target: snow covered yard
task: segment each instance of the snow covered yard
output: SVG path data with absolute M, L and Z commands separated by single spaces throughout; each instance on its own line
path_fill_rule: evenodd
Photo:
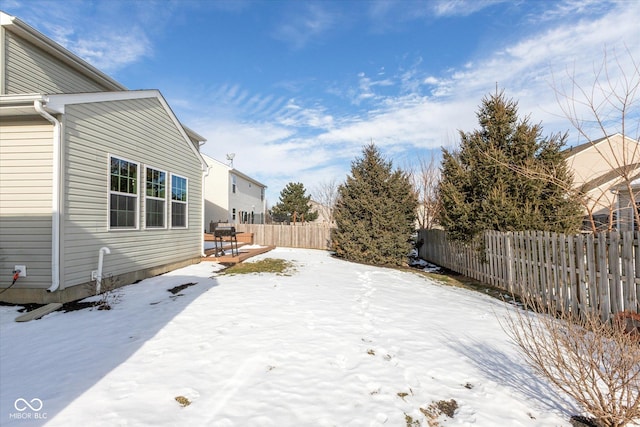
M 0 307 L 0 425 L 7 426 L 384 426 L 428 425 L 424 414 L 433 402 L 455 400 L 458 407 L 452 419 L 443 414 L 438 418 L 440 426 L 569 426 L 569 416 L 580 412 L 527 369 L 497 322 L 507 309 L 501 302 L 476 292 L 444 286 L 413 273 L 348 263 L 320 251 L 280 248 L 255 258 L 284 258 L 296 264 L 290 275 L 261 274 L 243 275 L 219 275 L 219 264 L 201 263 L 115 291 L 112 311 L 85 310 L 53 313 L 40 320 L 16 324 L 17 307 Z M 193 283 L 175 295 L 167 289 Z M 184 396 L 185 407 L 174 398 Z

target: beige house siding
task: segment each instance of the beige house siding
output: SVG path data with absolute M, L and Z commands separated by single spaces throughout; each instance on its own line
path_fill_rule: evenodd
M 52 125 L 41 119 L 14 119 L 3 117 L 0 133 L 0 278 L 5 283 L 10 282 L 14 265 L 27 265 L 27 277 L 18 279 L 22 288 L 48 288 L 51 284 L 51 246 L 52 190 L 53 139 Z
M 586 143 L 576 147 L 565 150 L 566 161 L 574 175 L 574 187 L 585 191 L 587 208 L 585 206 L 585 216 L 589 209 L 594 216 L 607 216 L 617 208 L 617 195 L 611 191 L 623 182 L 619 174 L 614 171 L 622 167 L 629 168 L 631 178 L 640 172 L 640 146 L 637 141 L 630 138 L 623 138 L 620 133 Z
M 574 149 L 569 149 L 564 152 L 567 154 L 567 162 L 574 173 L 574 182 L 578 185 L 586 183 L 599 176 L 603 175 L 612 170 L 624 165 L 630 165 L 640 162 L 640 147 L 637 141 L 627 138 L 624 140 L 621 134 L 615 134 L 606 139 L 597 140 L 583 145 Z
M 65 113 L 66 161 L 64 213 L 62 275 L 65 288 L 90 281 L 91 271 L 97 268 L 99 248 L 103 246 L 109 247 L 112 253 L 104 259 L 104 276 L 117 275 L 199 257 L 201 253 L 201 163 L 178 130 L 157 98 L 147 98 L 134 100 L 117 101 L 67 106 Z M 147 166 L 167 172 L 167 197 L 170 195 L 170 172 L 188 179 L 188 229 L 145 229 L 144 192 L 144 171 Z M 108 202 L 109 198 L 109 155 L 139 163 L 138 202 L 138 230 L 109 230 Z M 170 225 L 170 213 L 167 208 L 165 222 Z M 167 199 L 167 207 L 172 203 Z
M 4 94 L 41 93 L 68 93 L 108 91 L 109 89 L 96 83 L 71 67 L 57 60 L 53 56 L 27 41 L 16 36 L 10 32 L 4 31 L 4 83 L 5 87 Z

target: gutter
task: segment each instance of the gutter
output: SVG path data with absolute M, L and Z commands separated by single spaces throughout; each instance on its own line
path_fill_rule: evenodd
M 41 116 L 53 124 L 53 166 L 52 189 L 52 249 L 51 268 L 52 284 L 47 290 L 47 292 L 53 292 L 59 289 L 60 285 L 60 271 L 59 267 L 60 261 L 60 204 L 61 164 L 61 125 L 60 121 L 46 111 L 43 106 L 43 99 L 38 99 L 34 101 L 34 108 Z
M 201 161 L 204 161 L 203 166 L 201 185 L 201 231 L 202 229 L 201 238 L 201 257 L 206 257 L 205 243 L 205 239 L 204 235 L 206 230 L 205 207 L 205 193 L 206 179 L 210 172 L 211 168 L 201 155 L 199 155 Z M 199 148 L 204 145 L 206 141 L 199 141 Z

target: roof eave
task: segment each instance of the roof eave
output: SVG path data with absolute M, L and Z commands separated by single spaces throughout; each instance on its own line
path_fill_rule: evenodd
M 118 82 L 66 49 L 54 42 L 44 35 L 16 17 L 0 12 L 0 22 L 3 28 L 12 33 L 17 35 L 47 52 L 66 64 L 108 88 L 111 90 L 127 90 L 127 88 Z

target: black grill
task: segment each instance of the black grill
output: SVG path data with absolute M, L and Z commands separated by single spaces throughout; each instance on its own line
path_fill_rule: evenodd
M 236 233 L 235 227 L 229 226 L 218 226 L 214 231 L 214 237 L 227 237 L 231 236 L 235 237 Z
M 213 231 L 214 237 L 215 252 L 216 256 L 225 255 L 224 242 L 229 242 L 231 247 L 231 256 L 238 255 L 238 247 L 235 227 L 226 225 L 222 225 L 218 224 Z M 220 246 L 218 251 L 218 242 Z

